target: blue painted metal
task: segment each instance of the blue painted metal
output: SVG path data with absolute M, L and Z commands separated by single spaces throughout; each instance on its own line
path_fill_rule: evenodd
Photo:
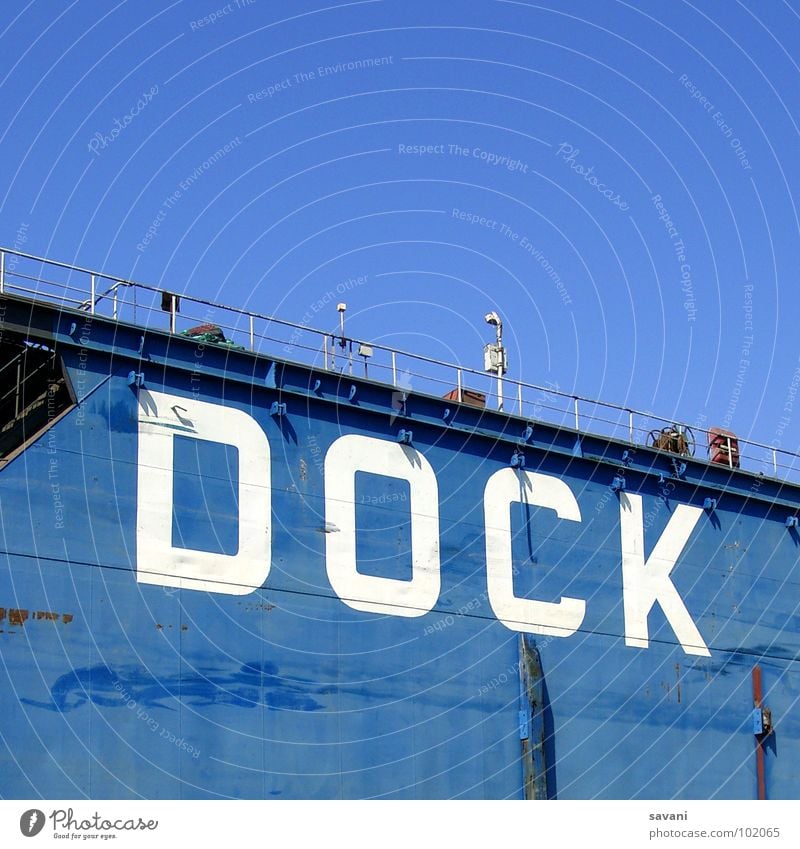
M 687 463 L 678 459 L 673 457 L 674 458 L 669 459 L 673 469 L 673 473 L 675 477 L 679 478 L 683 478 L 686 473 L 687 469 Z
M 639 448 L 627 466 L 622 490 L 643 497 L 645 549 L 650 552 L 679 504 L 704 505 L 703 490 L 724 493 L 711 521 L 699 522 L 671 577 L 712 656 L 687 656 L 658 605 L 649 616 L 649 648 L 625 645 L 619 519 L 625 496 L 610 498 L 608 481 L 619 465 L 621 443 L 582 433 L 583 457 L 573 456 L 576 430 L 536 423 L 537 442 L 526 449 L 528 472 L 557 476 L 569 486 L 580 506 L 581 524 L 559 520 L 552 511 L 527 504 L 511 505 L 514 594 L 554 602 L 567 595 L 586 600 L 586 616 L 577 634 L 535 638 L 539 670 L 531 677 L 542 703 L 521 722 L 520 637 L 497 620 L 487 592 L 483 492 L 489 476 L 506 468 L 525 422 L 496 411 L 460 406 L 456 420 L 443 424 L 444 400 L 410 393 L 415 447 L 437 474 L 442 588 L 433 611 L 412 619 L 354 610 L 335 595 L 326 572 L 326 538 L 341 531 L 325 522 L 323 459 L 330 445 L 345 433 L 395 441 L 396 389 L 279 360 L 269 366 L 270 381 L 254 381 L 256 354 L 206 345 L 198 384 L 196 343 L 97 318 L 83 343 L 68 332 L 75 316 L 7 297 L 5 321 L 41 331 L 60 350 L 74 383 L 96 388 L 0 472 L 0 775 L 4 797 L 44 798 L 522 797 L 525 793 L 519 729 L 546 742 L 547 795 L 570 798 L 754 798 L 750 672 L 759 663 L 775 725 L 767 749 L 770 798 L 797 798 L 800 788 L 798 561 L 796 534 L 786 533 L 786 515 L 799 507 L 797 488 L 689 460 L 665 502 L 658 482 L 664 454 Z M 233 407 L 255 418 L 272 444 L 272 568 L 265 585 L 242 597 L 143 584 L 136 581 L 137 397 L 127 384 L 146 346 L 150 389 Z M 236 540 L 238 460 L 219 443 L 194 453 L 177 436 L 172 544 L 232 554 Z M 411 506 L 403 482 L 358 473 L 356 500 L 359 571 L 408 577 Z M 280 397 L 298 399 L 291 427 L 269 414 Z M 357 384 L 359 404 L 348 403 Z
M 270 407 L 270 415 L 279 417 L 287 415 L 287 404 L 282 402 L 273 401 Z
M 519 638 L 520 736 L 522 743 L 523 775 L 523 796 L 527 799 L 542 799 L 555 798 L 557 793 L 554 765 L 555 757 L 555 741 L 540 653 L 532 635 L 521 634 Z

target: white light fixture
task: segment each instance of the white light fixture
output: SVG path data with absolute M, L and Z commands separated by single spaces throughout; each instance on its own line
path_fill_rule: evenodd
M 506 352 L 502 342 L 502 320 L 497 312 L 491 311 L 485 315 L 485 322 L 496 329 L 496 344 L 489 343 L 484 348 L 484 370 L 497 375 L 497 400 L 498 410 L 503 410 L 503 376 L 508 370 Z

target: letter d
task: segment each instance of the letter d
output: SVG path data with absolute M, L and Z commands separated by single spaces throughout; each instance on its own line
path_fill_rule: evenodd
M 265 434 L 254 418 L 239 409 L 169 394 L 142 389 L 139 394 L 137 522 L 136 580 L 140 583 L 237 595 L 248 594 L 263 585 L 270 571 L 271 541 L 270 448 Z M 238 545 L 236 554 L 230 555 L 174 546 L 172 537 L 174 441 L 175 434 L 188 438 L 206 440 L 233 446 L 238 449 Z

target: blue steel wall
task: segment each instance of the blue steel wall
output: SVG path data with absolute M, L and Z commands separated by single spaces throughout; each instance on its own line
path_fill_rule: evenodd
M 490 474 L 508 466 L 515 441 L 435 425 L 423 415 L 413 422 L 414 442 L 436 471 L 440 494 L 441 594 L 435 610 L 416 620 L 357 612 L 335 597 L 325 569 L 324 453 L 335 438 L 349 432 L 393 440 L 403 422 L 392 407 L 359 383 L 359 403 L 334 402 L 330 393 L 280 391 L 260 376 L 249 384 L 208 374 L 190 384 L 188 373 L 162 364 L 145 366 L 148 387 L 242 408 L 260 423 L 272 448 L 272 568 L 264 588 L 242 597 L 137 584 L 136 577 L 137 396 L 126 380 L 131 362 L 100 349 L 71 355 L 74 383 L 82 382 L 85 401 L 0 472 L 2 649 L 0 782 L 7 797 L 521 797 L 518 636 L 497 621 L 487 599 L 482 491 Z M 580 503 L 582 524 L 560 521 L 548 509 L 511 508 L 516 594 L 552 601 L 568 594 L 588 601 L 580 632 L 568 638 L 536 637 L 544 674 L 549 794 L 564 798 L 754 798 L 756 786 L 751 681 L 753 664 L 760 663 L 776 727 L 766 758 L 769 796 L 795 798 L 798 792 L 797 537 L 782 525 L 787 508 L 681 481 L 665 501 L 654 475 L 628 469 L 627 488 L 644 496 L 646 550 L 652 549 L 677 503 L 701 504 L 709 493 L 720 499 L 716 511 L 702 517 L 671 577 L 712 653 L 710 658 L 686 655 L 657 606 L 650 615 L 650 648 L 628 648 L 624 642 L 618 496 L 608 490 L 615 469 L 599 460 L 550 450 L 561 437 L 540 426 L 534 444 L 525 448 L 527 468 L 566 480 Z M 236 520 L 236 456 L 206 445 L 198 456 L 185 444 L 176 454 L 174 538 L 199 549 L 226 551 Z M 358 475 L 358 567 L 369 574 L 409 576 L 409 503 L 403 486 L 383 477 Z M 289 410 L 283 420 L 269 415 L 270 403 L 280 397 Z

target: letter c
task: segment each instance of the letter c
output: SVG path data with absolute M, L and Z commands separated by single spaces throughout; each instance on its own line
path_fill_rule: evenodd
M 555 477 L 539 473 L 530 473 L 507 468 L 494 473 L 488 480 L 484 494 L 487 582 L 490 605 L 498 618 L 510 630 L 563 637 L 570 636 L 580 627 L 585 615 L 585 600 L 564 597 L 557 603 L 521 598 L 514 595 L 511 535 L 511 504 L 522 503 L 554 510 L 560 518 L 581 523 L 580 509 L 573 493 L 565 482 Z

